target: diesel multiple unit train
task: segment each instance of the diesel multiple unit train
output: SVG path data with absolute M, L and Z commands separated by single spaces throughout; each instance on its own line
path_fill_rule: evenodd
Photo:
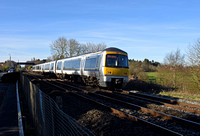
M 90 53 L 78 56 L 67 58 L 62 59 L 45 63 L 41 64 L 35 65 L 32 67 L 32 71 L 36 72 L 40 72 L 52 74 L 52 73 L 56 75 L 57 77 L 69 79 L 79 82 L 83 82 L 88 85 L 96 85 L 102 87 L 116 88 L 120 88 L 124 86 L 128 81 L 129 69 L 128 60 L 128 56 L 126 52 L 117 48 L 107 48 L 105 50 L 93 53 Z

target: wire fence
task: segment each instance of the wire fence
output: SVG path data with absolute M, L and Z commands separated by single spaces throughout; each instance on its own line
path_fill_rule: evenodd
M 44 93 L 26 77 L 22 75 L 21 74 L 20 80 L 20 84 L 23 91 L 25 95 L 29 110 L 30 116 L 31 117 L 36 130 L 36 135 L 47 136 L 89 136 L 94 135 L 93 133 L 86 128 L 81 125 L 77 122 L 71 117 L 66 114 L 61 110 L 60 109 L 55 101 L 49 96 Z

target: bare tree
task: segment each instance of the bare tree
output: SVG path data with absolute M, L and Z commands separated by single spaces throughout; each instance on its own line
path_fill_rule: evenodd
M 96 45 L 96 51 L 100 51 L 105 49 L 106 48 L 106 44 L 104 43 L 100 43 Z
M 51 51 L 52 55 L 52 57 L 55 61 L 55 59 L 60 59 L 65 57 L 68 56 L 67 47 L 67 39 L 65 37 L 61 37 L 59 38 L 53 42 L 51 43 L 53 44 L 50 44 Z
M 191 81 L 190 79 L 191 83 L 193 83 L 193 88 L 194 86 L 193 90 L 197 90 L 199 93 L 200 89 L 200 38 L 196 43 L 188 48 L 188 52 L 187 53 L 190 65 Z
M 168 81 L 173 83 L 173 87 L 176 88 L 177 88 L 177 83 L 179 79 L 179 77 L 180 79 L 182 75 L 180 73 L 182 72 L 178 72 L 184 64 L 185 61 L 184 60 L 185 56 L 183 54 L 182 56 L 179 49 L 178 49 L 174 52 L 172 52 L 166 55 L 166 57 L 164 59 L 164 64 L 166 65 L 167 69 L 165 70 L 168 70 L 164 73 L 166 73 L 165 76 L 167 77 L 171 77 L 167 79 Z
M 194 45 L 193 45 L 188 48 L 188 52 L 187 53 L 190 64 L 194 66 L 199 66 L 200 64 L 200 39 L 198 40 L 197 41 Z
M 98 44 L 90 43 L 90 42 L 86 44 L 87 53 L 90 52 L 95 52 L 100 51 L 106 48 L 106 45 L 103 43 Z
M 68 48 L 69 50 L 68 51 L 69 57 L 75 56 L 80 54 L 80 44 L 78 43 L 79 42 L 74 39 L 70 39 L 68 42 Z
M 84 54 L 88 53 L 88 49 L 86 44 L 80 44 L 79 53 L 80 54 Z
M 102 50 L 106 48 L 106 45 L 103 43 L 98 44 L 90 43 L 84 44 L 80 44 L 77 40 L 73 39 L 68 40 L 64 37 L 61 37 L 59 38 L 53 42 L 52 43 L 50 46 L 51 48 L 52 58 L 53 60 L 60 59 L 65 57 L 69 57 L 76 56 L 82 54 L 84 54 L 92 52 L 96 52 Z
M 178 49 L 174 52 L 172 52 L 166 55 L 166 57 L 164 59 L 164 64 L 172 66 L 179 66 L 184 65 L 185 61 L 184 59 L 185 57 L 183 54 L 182 56 L 179 49 Z

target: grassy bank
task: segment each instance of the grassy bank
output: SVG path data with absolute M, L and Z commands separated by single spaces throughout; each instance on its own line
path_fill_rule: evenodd
M 175 97 L 189 100 L 193 101 L 197 101 L 200 102 L 200 94 L 193 94 L 186 92 L 174 91 L 171 91 L 167 92 L 161 92 L 158 94 L 172 97 Z
M 144 72 L 147 74 L 149 82 L 151 82 L 156 83 L 157 81 L 157 72 Z
M 165 93 L 165 91 L 158 93 L 161 95 L 169 96 L 171 97 L 175 97 L 179 98 L 186 99 L 194 101 L 196 101 L 200 102 L 200 93 L 196 93 L 192 92 L 194 93 L 189 92 L 185 92 L 178 90 L 174 91 L 166 91 Z M 159 74 L 156 72 L 144 72 L 147 74 L 149 82 L 158 83 L 159 83 L 158 80 L 157 75 Z

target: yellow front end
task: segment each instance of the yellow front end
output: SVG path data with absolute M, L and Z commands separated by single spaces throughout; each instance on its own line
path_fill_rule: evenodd
M 109 87 L 115 88 L 119 88 L 123 87 L 127 84 L 128 80 L 129 71 L 128 64 L 128 59 L 127 54 L 119 52 L 106 52 L 105 57 L 105 63 L 103 68 L 104 82 L 106 82 L 106 86 Z M 123 61 L 125 61 L 124 65 L 119 65 L 119 56 L 123 56 Z
M 129 73 L 129 69 L 127 68 L 119 68 L 105 67 L 104 70 L 104 75 L 109 76 L 127 76 L 128 78 Z

